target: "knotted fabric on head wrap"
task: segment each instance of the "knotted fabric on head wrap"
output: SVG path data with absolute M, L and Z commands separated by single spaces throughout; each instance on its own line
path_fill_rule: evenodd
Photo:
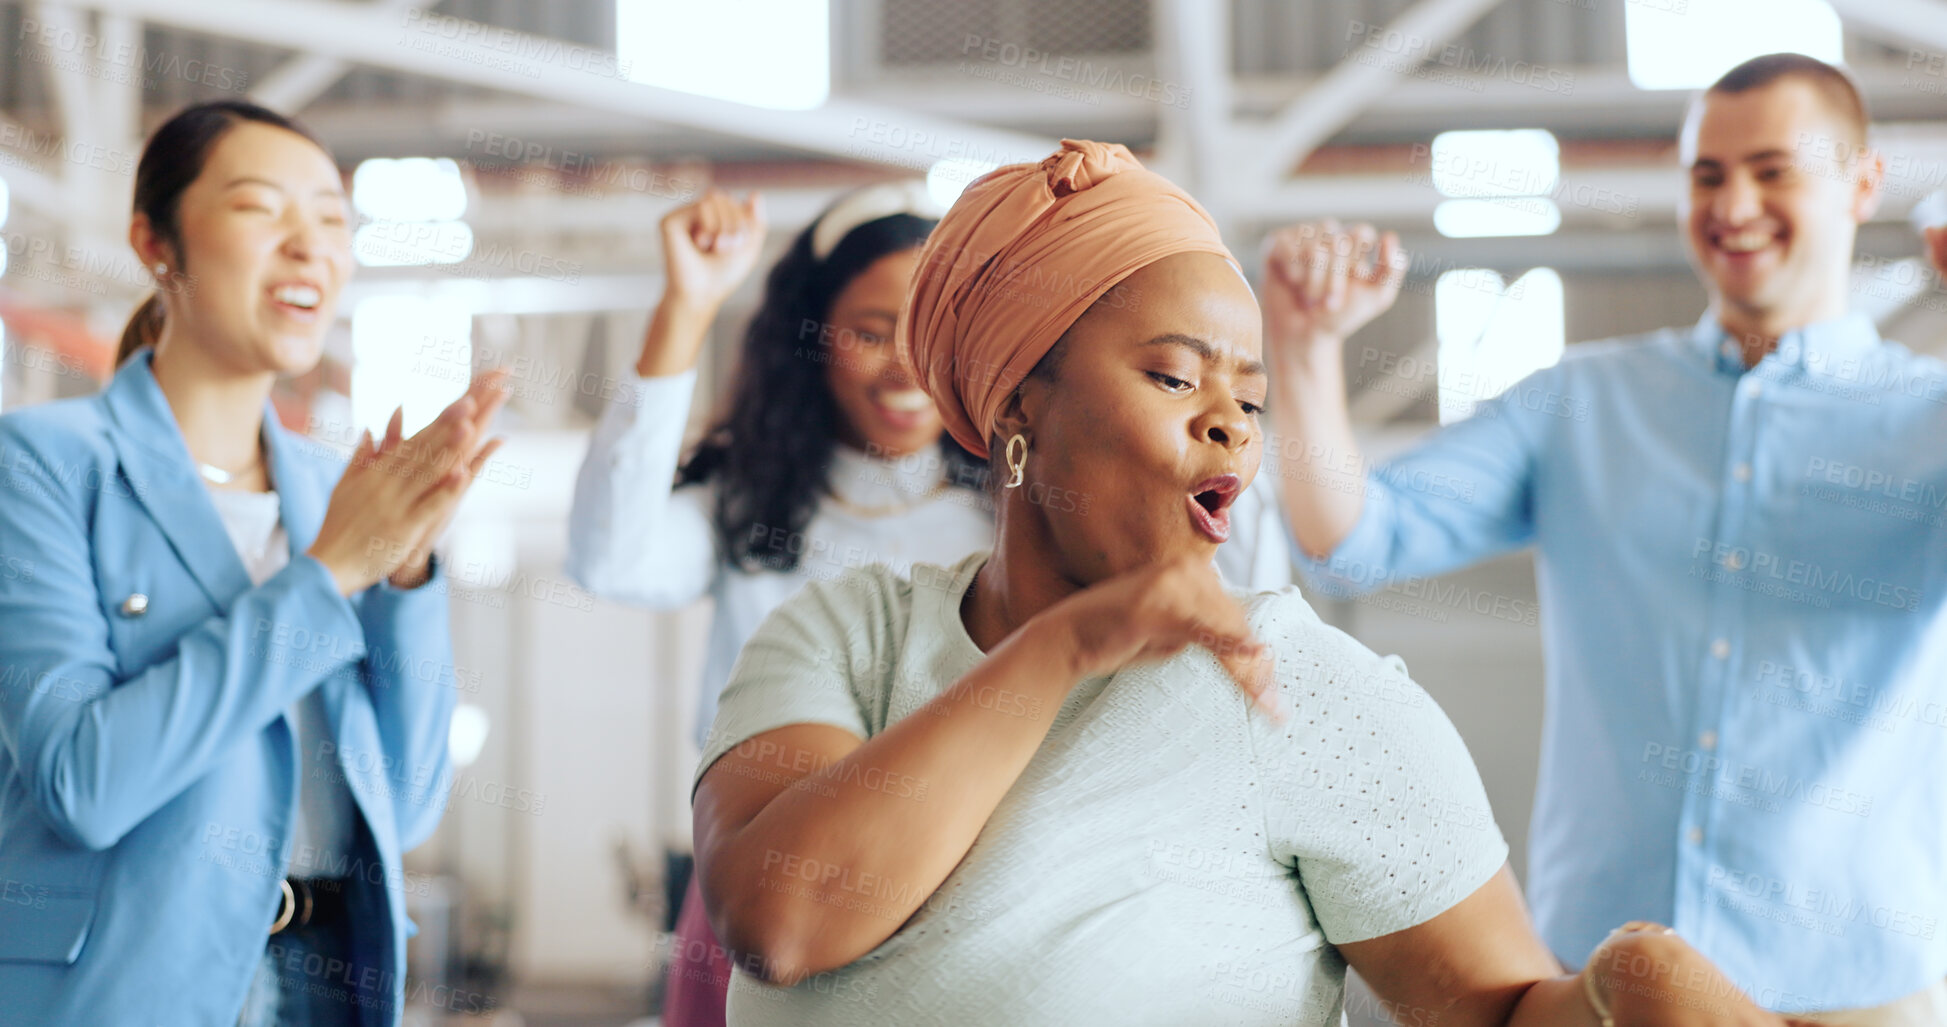
M 1038 163 L 1002 167 L 971 183 L 929 236 L 895 332 L 954 439 L 975 455 L 985 457 L 993 424 L 1011 393 L 1089 306 L 1125 277 L 1165 256 L 1193 252 L 1213 253 L 1237 263 L 1223 244 L 1214 221 L 1184 190 L 1143 167 L 1123 145 L 1063 139 L 1060 150 Z

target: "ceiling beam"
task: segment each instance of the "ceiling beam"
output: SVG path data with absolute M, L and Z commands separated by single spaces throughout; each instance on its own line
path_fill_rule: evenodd
M 1911 57 L 1918 57 L 1940 84 L 1947 84 L 1947 77 L 1939 63 L 1947 52 L 1947 4 L 1934 0 L 1829 0 L 1845 27 L 1905 52 Z
M 253 102 L 288 115 L 298 112 L 322 95 L 353 68 L 351 62 L 309 53 L 304 53 L 289 60 L 263 77 L 251 92 Z M 439 0 L 371 0 L 373 9 L 387 11 L 423 10 L 436 7 Z
M 1428 223 L 1434 210 L 1445 198 L 1422 178 L 1404 175 L 1306 175 L 1286 180 L 1282 185 L 1255 198 L 1237 212 L 1243 220 L 1274 224 L 1334 217 L 1344 220 Z M 1562 168 L 1559 182 L 1550 195 L 1562 210 L 1564 225 L 1670 221 L 1686 181 L 1676 168 L 1636 167 L 1584 168 Z M 1531 202 L 1525 199 L 1508 199 L 1509 204 Z
M 247 40 L 404 73 L 552 100 L 641 120 L 682 125 L 715 133 L 752 138 L 801 150 L 923 172 L 941 158 L 962 157 L 1003 162 L 1038 159 L 1054 149 L 1056 140 L 934 117 L 902 108 L 834 98 L 809 111 L 772 110 L 650 86 L 618 77 L 615 57 L 583 46 L 461 19 L 415 11 L 387 12 L 360 5 L 314 0 L 254 0 L 248 4 L 216 5 L 169 0 L 68 0 L 205 34 Z
M 1285 178 L 1309 153 L 1349 123 L 1370 104 L 1411 74 L 1426 58 L 1438 54 L 1449 41 L 1498 4 L 1501 0 L 1421 0 L 1385 27 L 1348 21 L 1344 42 L 1349 44 L 1347 56 L 1279 113 L 1268 128 L 1258 163 L 1259 176 L 1269 184 Z

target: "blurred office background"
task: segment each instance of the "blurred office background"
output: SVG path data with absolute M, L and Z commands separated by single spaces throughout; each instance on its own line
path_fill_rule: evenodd
M 414 1022 L 612 1026 L 654 1016 L 672 880 L 687 853 L 692 707 L 708 609 L 656 615 L 595 602 L 561 571 L 571 487 L 594 416 L 631 364 L 660 285 L 658 218 L 708 185 L 766 193 L 772 226 L 765 263 L 840 190 L 898 176 L 924 177 L 945 198 L 994 164 L 1040 157 L 1063 136 L 1123 142 L 1205 201 L 1247 263 L 1272 227 L 1327 216 L 1398 230 L 1415 259 L 1401 302 L 1351 344 L 1352 407 L 1370 453 L 1391 452 L 1580 341 L 1693 321 L 1704 307 L 1677 229 L 1676 133 L 1690 91 L 1748 55 L 1788 48 L 1846 62 L 1864 89 L 1889 166 L 1886 202 L 1860 235 L 1855 300 L 1890 336 L 1921 350 L 1947 350 L 1947 294 L 1919 256 L 1909 213 L 1947 183 L 1947 3 L 1942 0 L 730 0 L 103 0 L 97 3 L 0 3 L 0 410 L 93 391 L 110 372 L 116 336 L 149 280 L 125 244 L 133 167 L 144 133 L 185 102 L 235 95 L 299 116 L 336 151 L 360 212 L 359 267 L 319 371 L 279 389 L 282 419 L 339 445 L 401 403 L 420 421 L 457 394 L 472 364 L 513 368 L 505 448 L 448 539 L 462 708 L 453 730 L 460 777 L 439 836 L 409 858 L 416 907 Z M 1522 871 L 1540 722 L 1541 666 L 1531 565 L 1525 556 L 1355 602 L 1317 601 L 1324 612 L 1375 649 L 1400 653 L 1465 734 Z M 717 325 L 698 387 L 720 395 L 760 274 Z M 1351 1022 L 1372 1023 L 1370 1001 L 1353 998 Z

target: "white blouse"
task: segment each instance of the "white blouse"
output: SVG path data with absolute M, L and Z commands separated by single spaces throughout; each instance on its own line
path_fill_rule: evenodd
M 343 877 L 352 853 L 356 808 L 330 743 L 334 740 L 321 689 L 314 688 L 288 710 L 298 754 L 299 796 L 288 871 L 294 877 Z M 287 565 L 291 556 L 287 534 L 281 522 L 281 498 L 274 490 L 262 493 L 212 489 L 208 493 L 253 584 L 261 585 Z
M 721 551 L 713 525 L 714 485 L 673 487 L 697 375 L 693 372 L 634 380 L 633 388 L 617 389 L 602 417 L 576 481 L 566 569 L 588 591 L 610 601 L 661 609 L 676 609 L 709 595 L 715 602 L 694 733 L 700 744 L 715 716 L 717 699 L 744 644 L 768 614 L 810 580 L 832 579 L 852 568 L 882 563 L 904 573 L 917 563 L 947 565 L 994 544 L 990 501 L 976 490 L 944 485 L 946 465 L 937 449 L 894 461 L 879 460 L 843 446 L 836 448 L 826 496 L 801 534 L 759 526 L 765 548 L 800 552 L 799 566 L 789 572 L 735 568 Z M 1219 549 L 1218 568 L 1227 581 L 1255 590 L 1281 588 L 1293 580 L 1285 531 L 1268 477 L 1262 475 L 1232 506 L 1233 538 Z

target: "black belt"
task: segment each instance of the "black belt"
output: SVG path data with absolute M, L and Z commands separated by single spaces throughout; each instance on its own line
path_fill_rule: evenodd
M 273 936 L 287 929 L 311 925 L 340 926 L 349 922 L 347 895 L 349 880 L 337 878 L 303 878 L 289 877 L 280 882 L 282 895 L 279 913 L 270 931 Z

